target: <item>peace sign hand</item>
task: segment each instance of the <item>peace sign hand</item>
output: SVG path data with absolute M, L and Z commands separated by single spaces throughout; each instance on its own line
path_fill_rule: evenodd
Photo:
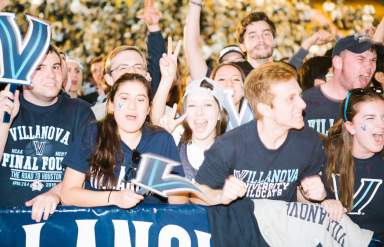
M 173 52 L 173 42 L 171 37 L 168 37 L 168 47 L 167 54 L 164 53 L 161 59 L 160 60 L 160 70 L 163 78 L 169 79 L 172 81 L 174 80 L 176 76 L 177 66 L 177 58 L 180 52 L 181 47 L 181 43 L 180 39 L 177 43 L 175 50 Z

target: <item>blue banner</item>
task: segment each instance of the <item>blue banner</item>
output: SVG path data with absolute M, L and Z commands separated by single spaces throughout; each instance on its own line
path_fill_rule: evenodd
M 118 247 L 123 246 L 127 247 L 164 246 L 212 246 L 207 214 L 205 208 L 201 206 L 189 205 L 178 206 L 174 205 L 140 205 L 132 209 L 124 210 L 113 207 L 93 208 L 59 207 L 53 215 L 46 221 L 38 223 L 31 220 L 31 208 L 7 209 L 0 210 L 0 246 L 5 247 L 39 247 L 53 247 L 70 246 L 76 247 L 111 246 Z

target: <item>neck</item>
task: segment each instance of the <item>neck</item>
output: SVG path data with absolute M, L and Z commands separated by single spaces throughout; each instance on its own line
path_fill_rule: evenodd
M 71 98 L 77 98 L 78 97 L 77 92 L 78 91 L 69 91 L 68 94 L 69 94 Z
M 283 144 L 286 139 L 288 135 L 289 130 L 279 125 L 274 121 L 270 119 L 268 119 L 264 117 L 262 120 L 258 120 L 257 123 L 257 128 L 260 140 L 267 148 L 273 150 L 277 149 Z
M 251 64 L 253 68 L 256 68 L 263 64 L 267 63 L 268 62 L 272 62 L 273 60 L 272 56 L 267 58 L 263 58 L 257 59 L 252 58 L 249 56 L 247 56 L 247 61 Z
M 207 138 L 202 140 L 200 139 L 194 138 L 192 135 L 192 142 L 191 140 L 192 144 L 193 144 L 197 146 L 203 150 L 208 150 L 214 142 L 214 136 L 211 137 L 211 136 Z
M 36 97 L 29 92 L 27 91 L 29 90 L 24 90 L 23 95 L 24 99 L 29 102 L 35 105 L 40 106 L 50 106 L 56 103 L 58 99 L 58 96 L 51 98 Z
M 342 86 L 339 80 L 336 79 L 338 78 L 332 77 L 330 80 L 320 86 L 320 87 L 325 95 L 330 98 L 341 101 L 345 98 L 347 94 L 347 90 L 343 87 Z
M 140 142 L 142 134 L 142 131 L 140 130 L 132 133 L 128 133 L 124 132 L 119 129 L 119 133 L 122 141 L 132 150 L 136 149 L 136 148 Z
M 364 149 L 358 144 L 356 140 L 353 141 L 352 153 L 353 157 L 357 158 L 358 159 L 367 159 L 373 156 L 375 153 L 369 151 Z

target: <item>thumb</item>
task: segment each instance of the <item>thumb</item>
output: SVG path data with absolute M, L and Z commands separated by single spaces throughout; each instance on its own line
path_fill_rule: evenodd
M 35 202 L 35 198 L 32 199 L 26 202 L 25 203 L 26 206 L 29 207 L 33 206 L 34 202 Z
M 181 124 L 186 118 L 187 116 L 186 112 L 185 114 L 176 119 L 175 120 L 175 124 L 177 125 Z

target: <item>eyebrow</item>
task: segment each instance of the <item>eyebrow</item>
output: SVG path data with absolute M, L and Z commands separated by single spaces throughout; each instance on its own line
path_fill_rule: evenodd
M 149 97 L 145 94 L 134 94 L 122 92 L 123 93 L 119 93 L 119 96 L 124 95 L 132 96 L 130 95 L 135 96 L 137 96 L 135 97 L 140 96 L 147 97 L 147 98 Z

